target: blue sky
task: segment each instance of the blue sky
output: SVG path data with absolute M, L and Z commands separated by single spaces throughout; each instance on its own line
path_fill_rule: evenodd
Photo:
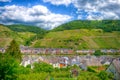
M 120 19 L 120 0 L 0 0 L 0 23 L 3 24 L 9 25 L 10 24 L 26 24 L 33 25 L 47 29 L 52 29 L 64 23 L 74 20 L 102 20 L 109 19 L 111 20 Z

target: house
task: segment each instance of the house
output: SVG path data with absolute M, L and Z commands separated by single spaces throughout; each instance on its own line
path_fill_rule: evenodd
M 55 68 L 60 68 L 60 65 L 58 61 L 60 60 L 57 58 L 52 58 L 48 60 L 49 64 L 50 64 Z
M 20 65 L 21 65 L 25 67 L 30 64 L 29 56 L 24 56 L 22 61 Z
M 84 60 L 80 63 L 79 67 L 83 70 L 86 71 L 87 69 L 87 64 L 85 60 Z
M 60 68 L 60 65 L 57 61 L 56 63 L 52 63 L 53 67 L 56 68 Z
M 113 53 L 111 54 L 116 53 L 119 51 L 115 49 L 101 49 L 100 51 L 103 53 Z
M 68 57 L 52 57 L 48 60 L 49 64 L 50 64 L 55 68 L 66 68 L 68 66 L 69 62 L 67 61 L 69 61 Z
M 119 53 L 120 53 L 120 49 L 116 51 L 118 52 Z
M 101 64 L 104 65 L 110 65 L 111 61 L 112 63 L 113 58 L 113 57 L 108 56 L 110 57 L 104 56 L 102 56 L 101 59 Z
M 85 54 L 91 54 L 95 53 L 95 50 L 77 50 L 76 53 Z
M 76 58 L 72 58 L 74 59 L 71 59 L 71 64 L 72 66 L 76 65 L 79 66 L 80 64 L 80 60 L 79 62 Z
M 32 49 L 26 46 L 22 47 L 24 46 L 20 47 L 21 54 L 22 53 L 27 54 L 32 53 Z
M 113 59 L 113 60 L 110 65 L 106 70 L 108 72 L 113 73 L 114 77 L 114 80 L 120 80 L 120 58 L 117 58 Z
M 72 54 L 73 52 L 73 50 L 72 49 L 68 49 L 56 48 L 32 48 L 28 46 L 20 46 L 21 53 L 26 54 L 41 54 L 39 53 L 44 54 Z
M 66 68 L 68 65 L 68 61 L 69 61 L 68 57 L 63 57 L 59 58 L 60 69 L 61 68 Z
M 21 65 L 25 67 L 27 67 L 27 65 L 31 65 L 31 68 L 32 70 L 34 66 L 32 65 L 36 62 L 39 62 L 40 58 L 38 57 L 34 57 L 26 55 L 23 57 L 23 59 L 20 65 Z

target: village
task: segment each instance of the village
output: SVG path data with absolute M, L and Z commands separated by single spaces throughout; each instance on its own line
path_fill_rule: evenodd
M 98 57 L 89 55 L 83 56 L 56 56 L 54 55 L 50 56 L 46 56 L 42 55 L 44 56 L 41 56 L 37 55 L 39 56 L 35 55 L 25 55 L 24 54 L 23 59 L 21 63 L 21 65 L 23 65 L 25 67 L 30 64 L 32 69 L 32 64 L 36 62 L 36 63 L 39 62 L 43 62 L 53 65 L 54 68 L 66 68 L 67 66 L 71 66 L 76 65 L 80 67 L 84 70 L 87 70 L 87 66 L 97 66 L 108 65 L 112 62 L 113 58 L 114 57 L 108 56 L 102 56 Z
M 44 55 L 25 55 L 24 54 L 23 59 L 20 65 L 25 66 L 23 67 L 28 67 L 26 66 L 30 65 L 32 70 L 34 67 L 34 63 L 39 63 L 44 62 L 51 65 L 55 68 L 59 68 L 58 69 L 62 68 L 66 68 L 70 66 L 74 66 L 74 65 L 78 66 L 81 70 L 86 71 L 87 71 L 89 66 L 103 66 L 107 65 L 108 66 L 105 70 L 105 71 L 113 74 L 114 75 L 114 79 L 116 80 L 120 80 L 120 57 L 117 58 L 112 56 L 99 56 L 99 57 L 92 55 L 83 55 L 79 56 L 81 55 L 68 56 L 52 55 L 46 55 L 48 56 Z
M 108 68 L 105 70 L 108 72 L 110 72 L 114 74 L 115 78 L 118 78 L 115 80 L 119 80 L 120 79 L 119 75 L 120 77 L 120 58 L 116 57 L 114 57 L 111 55 L 106 55 L 96 56 L 92 54 L 94 54 L 96 50 L 92 49 L 94 50 L 87 49 L 89 50 L 78 50 L 58 48 L 34 48 L 26 46 L 20 46 L 20 50 L 23 55 L 21 64 L 19 64 L 25 67 L 28 67 L 26 66 L 30 65 L 32 70 L 34 67 L 34 63 L 44 62 L 51 65 L 55 68 L 67 68 L 68 66 L 72 66 L 77 65 L 75 66 L 81 67 L 79 68 L 86 71 L 87 70 L 89 66 L 99 66 L 108 65 Z M 99 51 L 105 54 L 107 54 L 112 53 L 110 54 L 120 53 L 120 50 L 118 49 L 102 49 Z M 5 48 L 0 48 L 0 52 L 3 53 L 5 53 Z M 48 55 L 39 55 L 41 54 L 50 54 Z M 63 54 L 69 54 L 67 55 L 62 55 Z M 79 54 L 84 54 L 82 55 L 77 55 Z M 57 55 L 57 54 L 61 54 L 61 55 Z M 75 55 L 70 55 L 73 54 Z M 85 54 L 87 55 L 84 55 Z
M 85 55 L 83 54 L 94 54 L 96 50 L 97 49 L 86 49 L 78 50 L 63 48 L 34 48 L 27 46 L 22 46 L 24 45 L 20 46 L 20 50 L 22 54 L 75 54 L 76 53 Z M 116 53 L 120 53 L 120 49 L 100 49 L 100 52 L 106 54 L 113 54 L 114 55 Z M 6 48 L 0 48 L 0 52 L 3 53 L 4 53 Z

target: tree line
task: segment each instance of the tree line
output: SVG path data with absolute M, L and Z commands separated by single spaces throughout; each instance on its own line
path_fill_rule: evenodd
M 120 25 L 119 27 L 120 23 L 120 20 L 74 20 L 76 21 L 72 21 L 61 25 L 52 30 L 53 31 L 61 31 L 66 30 L 81 29 L 101 29 L 106 32 L 119 31 L 120 31 Z

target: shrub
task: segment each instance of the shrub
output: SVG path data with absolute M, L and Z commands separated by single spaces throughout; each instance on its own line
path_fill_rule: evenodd
M 88 68 L 87 70 L 90 72 L 96 72 L 93 68 L 89 67 Z

